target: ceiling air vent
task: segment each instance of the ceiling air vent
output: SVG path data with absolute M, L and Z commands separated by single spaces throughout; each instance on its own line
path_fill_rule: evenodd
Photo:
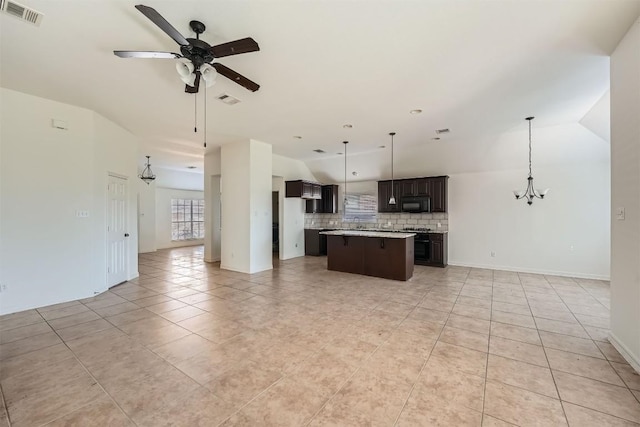
M 216 97 L 216 99 L 217 99 L 228 105 L 234 105 L 242 101 L 232 96 L 225 93 L 223 93 Z
M 39 26 L 41 22 L 44 15 L 41 13 L 15 2 L 11 0 L 0 0 L 0 9 L 7 14 L 18 18 L 29 23 Z
M 450 133 L 450 129 L 446 128 L 442 129 L 440 129 L 436 130 L 436 134 L 440 135 L 441 134 L 445 134 Z
M 321 149 L 316 149 L 312 151 L 315 151 L 313 152 L 320 153 L 325 153 L 325 151 Z

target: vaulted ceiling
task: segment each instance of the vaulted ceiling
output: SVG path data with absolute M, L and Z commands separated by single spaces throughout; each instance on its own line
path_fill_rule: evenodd
M 424 171 L 474 170 L 473 153 L 496 153 L 496 167 L 508 146 L 503 135 L 517 133 L 516 141 L 526 136 L 526 116 L 535 115 L 538 135 L 551 134 L 548 144 L 564 140 L 551 132 L 560 125 L 577 125 L 609 89 L 609 54 L 640 14 L 640 0 L 585 0 L 325 1 L 173 1 L 145 0 L 188 38 L 193 36 L 187 23 L 196 18 L 208 26 L 202 38 L 212 45 L 251 36 L 259 43 L 261 51 L 219 59 L 223 63 L 262 85 L 258 92 L 250 92 L 219 75 L 216 84 L 207 90 L 207 150 L 215 150 L 221 144 L 252 138 L 272 144 L 275 153 L 306 161 L 313 171 L 327 180 L 337 180 L 343 140 L 350 140 L 349 151 L 367 178 L 374 179 L 386 173 L 386 166 L 376 165 L 389 157 L 389 131 L 397 131 L 398 169 L 407 175 L 417 168 L 414 152 L 434 163 Z M 172 59 L 124 59 L 114 56 L 112 50 L 144 50 L 177 51 L 177 44 L 134 8 L 134 1 L 20 0 L 45 16 L 38 28 L 1 13 L 0 84 L 4 87 L 94 110 L 139 136 L 144 152 L 154 156 L 154 165 L 182 169 L 189 165 L 202 166 L 204 94 L 186 95 Z M 585 130 L 568 126 L 559 133 L 587 139 L 591 156 L 607 156 L 608 148 L 597 148 L 602 140 Z M 224 92 L 243 102 L 229 107 L 214 98 Z M 436 142 L 435 129 L 450 128 L 452 132 Z M 197 102 L 199 132 L 194 134 L 194 107 Z M 564 148 L 568 158 L 581 146 L 572 144 Z M 527 150 L 520 145 L 508 161 Z M 408 113 L 421 108 L 422 114 Z

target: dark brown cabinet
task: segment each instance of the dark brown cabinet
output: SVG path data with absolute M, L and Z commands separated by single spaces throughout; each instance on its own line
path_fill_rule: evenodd
M 447 184 L 448 176 L 439 176 L 397 180 L 394 181 L 394 195 L 397 202 L 395 206 L 388 203 L 391 193 L 391 181 L 378 181 L 378 212 L 385 213 L 401 212 L 400 204 L 403 197 L 412 196 L 429 196 L 431 199 L 431 212 L 438 213 L 447 212 Z
M 306 199 L 321 199 L 321 184 L 312 182 L 300 180 L 294 181 L 285 181 L 285 197 L 294 197 Z
M 330 231 L 323 229 L 304 229 L 305 243 L 305 255 L 310 256 L 319 256 L 327 254 L 327 236 L 319 234 L 322 231 Z
M 321 198 L 317 199 L 315 198 L 306 201 L 306 213 L 337 213 L 338 199 L 338 185 L 323 185 L 320 190 Z
M 393 194 L 396 199 L 396 205 L 390 205 L 389 202 L 392 193 L 391 189 L 392 185 L 392 181 L 378 181 L 378 212 L 400 212 L 400 200 L 401 186 L 399 181 L 394 181 L 393 184 L 394 189 Z
M 430 178 L 429 188 L 429 194 L 431 198 L 431 208 L 432 212 L 442 213 L 447 211 L 447 184 L 448 176 L 444 176 L 440 177 Z
M 447 248 L 448 235 L 441 233 L 429 233 L 430 249 L 430 261 L 427 265 L 442 267 L 446 267 L 448 259 L 448 246 Z

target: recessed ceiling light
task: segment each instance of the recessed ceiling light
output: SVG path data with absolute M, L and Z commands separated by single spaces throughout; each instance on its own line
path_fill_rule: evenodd
M 335 154 L 341 155 L 344 153 L 341 152 L 339 152 Z
M 314 149 L 313 151 L 317 153 L 325 153 L 325 151 L 321 149 Z
M 450 129 L 446 128 L 442 128 L 444 129 L 439 129 L 435 131 L 437 135 L 438 134 L 445 134 L 450 133 Z
M 377 148 L 381 148 L 382 149 L 387 147 L 385 145 L 381 145 Z
M 420 109 L 413 109 L 415 110 L 410 110 L 410 114 L 418 114 L 422 113 L 422 110 Z
M 349 124 L 345 124 L 344 123 L 343 128 L 348 129 L 354 128 L 353 127 L 353 125 Z
M 294 139 L 302 139 L 302 136 L 301 136 L 295 135 L 297 136 L 293 136 Z
M 198 167 L 194 166 L 190 165 L 191 166 L 187 166 L 187 169 L 195 169 Z
M 358 176 L 358 172 L 357 171 L 353 171 L 352 174 L 354 176 Z
M 437 140 L 435 141 L 442 139 L 439 137 L 435 137 L 433 138 L 431 139 L 433 140 Z

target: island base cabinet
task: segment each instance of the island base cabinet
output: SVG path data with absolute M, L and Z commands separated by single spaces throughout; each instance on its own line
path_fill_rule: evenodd
M 414 237 L 404 239 L 382 238 L 366 238 L 364 245 L 364 274 L 371 276 L 405 281 L 411 278 L 413 274 L 414 261 Z
M 351 236 L 327 236 L 327 240 L 328 270 L 352 273 L 357 274 L 365 274 L 364 261 L 364 242 L 366 238 Z
M 346 236 L 337 236 L 327 235 L 328 270 L 359 274 L 389 279 L 406 281 L 412 277 L 414 264 L 414 241 L 413 237 L 401 239 L 393 238 Z

